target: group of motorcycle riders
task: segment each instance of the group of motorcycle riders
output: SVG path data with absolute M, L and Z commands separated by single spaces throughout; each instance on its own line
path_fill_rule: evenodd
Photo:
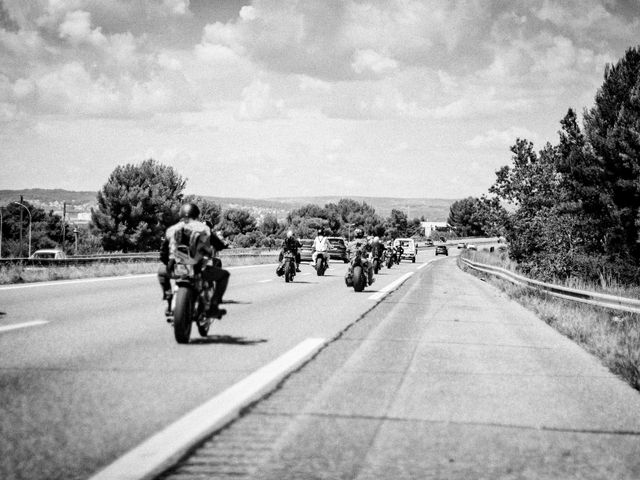
M 162 290 L 163 298 L 167 303 L 165 314 L 171 322 L 173 293 L 171 283 L 176 263 L 178 243 L 191 244 L 191 257 L 196 258 L 208 258 L 201 267 L 202 277 L 209 285 L 213 285 L 213 295 L 206 316 L 219 319 L 227 312 L 220 308 L 230 275 L 229 271 L 222 268 L 217 252 L 228 247 L 221 233 L 213 231 L 213 225 L 209 219 L 200 220 L 200 208 L 194 203 L 186 203 L 180 207 L 179 222 L 168 228 L 161 244 L 160 253 L 161 266 L 158 271 L 158 277 Z M 365 237 L 362 228 L 355 228 L 354 239 L 347 244 L 347 252 L 351 263 L 355 257 L 359 257 L 361 265 L 367 273 L 368 285 L 375 283 L 373 259 L 382 260 L 385 255 L 391 255 L 399 261 L 403 251 L 400 245 L 394 247 L 389 240 L 386 245 L 380 241 L 379 237 Z M 296 271 L 300 272 L 301 257 L 299 251 L 301 244 L 289 229 L 283 242 L 279 260 L 281 265 L 286 254 L 291 254 L 295 260 Z M 324 230 L 320 227 L 312 246 L 312 261 L 315 266 L 316 256 L 323 253 L 328 261 L 331 246 Z M 184 232 L 188 232 L 186 239 Z

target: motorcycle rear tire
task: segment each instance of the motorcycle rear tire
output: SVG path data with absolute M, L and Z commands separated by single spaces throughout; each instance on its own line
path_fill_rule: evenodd
M 361 266 L 353 266 L 353 285 L 354 291 L 358 292 L 362 292 L 364 290 L 366 282 L 365 279 L 365 273 Z
M 393 264 L 393 260 L 391 259 L 389 259 L 386 264 L 387 268 L 389 269 L 391 268 Z
M 184 344 L 189 343 L 193 318 L 194 297 L 195 293 L 191 288 L 180 286 L 176 294 L 174 316 L 174 335 L 177 343 Z
M 326 270 L 326 266 L 324 260 L 320 258 L 317 258 L 316 261 L 315 267 L 317 272 L 317 276 L 324 276 L 325 270 Z
M 294 268 L 292 264 L 292 262 L 288 261 L 285 265 L 285 282 L 288 283 L 292 281 L 295 274 Z
M 377 274 L 378 274 L 380 267 L 380 262 L 379 260 L 375 260 L 374 263 L 374 273 Z

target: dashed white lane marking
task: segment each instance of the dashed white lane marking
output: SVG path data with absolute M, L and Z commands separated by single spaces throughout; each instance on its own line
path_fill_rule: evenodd
M 42 320 L 37 320 L 33 321 L 27 322 L 16 324 L 0 327 L 0 333 L 13 330 L 30 327 L 41 325 L 49 323 L 48 321 Z
M 378 300 L 382 298 L 413 275 L 415 272 L 408 272 L 390 284 L 385 286 L 379 291 L 372 295 L 367 299 L 371 300 Z
M 267 279 L 265 280 L 261 280 L 256 283 L 266 283 L 271 282 L 274 280 L 272 279 Z
M 294 371 L 314 356 L 326 343 L 326 339 L 316 338 L 309 338 L 272 362 L 263 367 L 170 425 L 93 476 L 89 480 L 138 480 L 154 478 L 173 465 L 194 446 L 238 416 L 241 409 L 260 398 L 277 386 L 285 376 Z

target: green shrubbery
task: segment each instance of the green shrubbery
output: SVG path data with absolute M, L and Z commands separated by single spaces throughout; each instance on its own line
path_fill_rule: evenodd
M 640 214 L 640 48 L 631 48 L 617 64 L 606 66 L 603 84 L 596 94 L 594 106 L 584 111 L 582 128 L 575 113 L 571 108 L 560 123 L 559 142 L 555 145 L 548 143 L 538 152 L 530 141 L 518 138 L 511 148 L 513 164 L 496 171 L 497 179 L 488 192 L 510 212 L 502 217 L 499 209 L 493 208 L 492 219 L 503 219 L 496 228 L 508 238 L 510 258 L 517 262 L 521 271 L 543 280 L 578 277 L 595 283 L 605 276 L 630 284 L 640 284 L 640 245 L 639 241 Z M 475 214 L 465 216 L 452 210 L 452 220 L 466 218 L 466 227 L 471 229 L 486 228 L 492 225 L 482 220 L 480 200 L 475 199 Z

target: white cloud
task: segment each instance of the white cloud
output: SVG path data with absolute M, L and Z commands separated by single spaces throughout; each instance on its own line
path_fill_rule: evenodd
M 354 59 L 351 66 L 356 73 L 360 74 L 364 72 L 372 72 L 375 74 L 380 75 L 392 72 L 398 68 L 398 62 L 391 58 L 386 57 L 371 49 L 367 49 L 365 50 L 357 50 L 354 55 Z
M 538 135 L 535 133 L 525 128 L 519 127 L 511 127 L 505 130 L 500 130 L 492 129 L 482 134 L 476 136 L 466 144 L 474 148 L 499 148 L 508 147 L 514 144 L 517 138 L 526 139 L 535 142 L 538 140 Z
M 173 14 L 180 15 L 184 15 L 188 12 L 189 4 L 189 0 L 163 0 L 163 5 L 167 10 Z
M 275 118 L 283 115 L 284 103 L 282 100 L 274 100 L 271 96 L 271 89 L 270 85 L 258 79 L 242 90 L 242 100 L 239 107 L 238 115 L 241 120 L 263 120 L 271 118 Z
M 60 25 L 59 30 L 60 38 L 68 39 L 72 44 L 77 45 L 83 43 L 88 43 L 97 46 L 106 44 L 106 38 L 101 32 L 101 28 L 91 29 L 91 16 L 89 12 L 77 10 L 66 14 L 64 22 Z

